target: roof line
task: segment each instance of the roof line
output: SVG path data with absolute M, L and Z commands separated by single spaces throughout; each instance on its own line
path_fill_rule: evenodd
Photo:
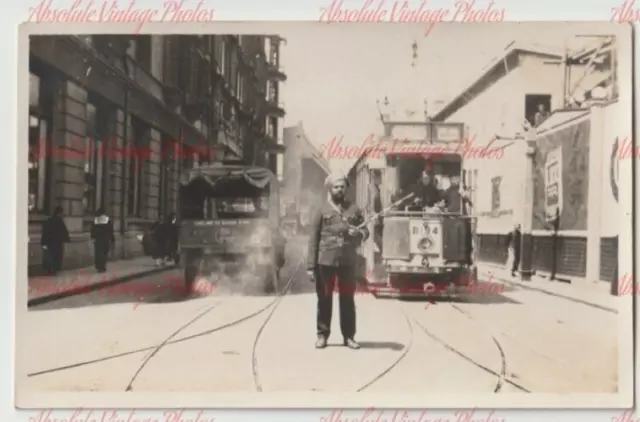
M 475 87 L 482 84 L 492 72 L 500 66 L 504 66 L 503 62 L 512 54 L 523 53 L 530 53 L 547 56 L 551 58 L 561 58 L 562 55 L 552 51 L 550 48 L 546 48 L 532 44 L 525 44 L 512 41 L 504 48 L 502 53 L 491 60 L 488 65 L 484 67 L 481 75 L 477 78 L 465 89 L 461 92 L 451 101 L 439 110 L 433 118 L 433 120 L 444 120 L 457 110 L 449 111 L 461 99 L 470 102 L 466 97 L 475 97 L 475 95 L 469 94 Z

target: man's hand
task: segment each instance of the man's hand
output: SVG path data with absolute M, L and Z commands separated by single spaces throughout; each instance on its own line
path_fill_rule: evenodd
M 355 227 L 349 227 L 347 231 L 347 232 L 350 236 L 354 236 L 359 235 L 361 234 L 360 230 Z
M 46 250 L 49 248 L 45 245 L 42 245 L 42 249 Z
M 313 270 L 307 270 L 307 275 L 311 283 L 315 283 L 316 282 L 315 271 Z

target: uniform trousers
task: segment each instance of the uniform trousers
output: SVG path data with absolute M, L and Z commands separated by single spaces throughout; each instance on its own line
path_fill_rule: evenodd
M 340 326 L 343 337 L 351 339 L 355 336 L 356 328 L 356 319 L 355 302 L 354 298 L 356 289 L 356 282 L 352 268 L 343 266 L 337 267 L 319 265 L 317 268 L 316 281 L 316 291 L 318 300 L 317 305 L 317 334 L 326 338 L 330 335 L 331 327 L 333 300 L 333 292 L 337 288 L 339 295 Z

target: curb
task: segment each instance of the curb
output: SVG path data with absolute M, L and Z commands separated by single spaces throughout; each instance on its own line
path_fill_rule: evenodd
M 173 265 L 168 267 L 154 268 L 136 273 L 128 274 L 118 278 L 98 282 L 90 285 L 80 286 L 48 295 L 42 296 L 27 300 L 27 308 L 40 305 L 72 296 L 83 294 L 131 281 L 141 277 L 147 276 L 178 268 L 178 266 Z
M 498 279 L 502 282 L 508 284 L 512 286 L 518 286 L 523 288 L 523 289 L 540 292 L 551 296 L 561 298 L 577 303 L 609 312 L 617 314 L 618 312 L 616 309 L 601 305 L 595 303 L 580 299 L 558 293 L 552 292 L 542 288 L 529 285 L 508 280 L 502 276 L 499 275 L 494 272 L 491 272 L 491 270 L 486 269 L 481 271 L 481 273 L 488 274 Z

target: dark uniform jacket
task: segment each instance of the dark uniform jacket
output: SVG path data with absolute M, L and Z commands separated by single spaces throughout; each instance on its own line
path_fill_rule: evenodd
M 443 192 L 434 185 L 432 184 L 425 185 L 419 182 L 411 188 L 411 192 L 414 193 L 415 197 L 420 198 L 421 200 L 422 207 L 432 207 L 438 202 L 444 199 Z
M 355 265 L 358 257 L 356 249 L 362 241 L 369 237 L 369 231 L 364 227 L 360 234 L 353 236 L 348 235 L 348 224 L 356 226 L 364 222 L 361 210 L 355 205 L 345 200 L 342 209 L 342 216 L 326 199 L 313 215 L 310 226 L 310 235 L 308 248 L 307 267 L 311 271 L 319 265 L 337 267 L 351 267 Z
M 451 186 L 443 192 L 443 196 L 445 200 L 447 211 L 451 213 L 464 213 L 465 209 L 463 202 L 464 200 L 460 192 L 458 187 Z
M 114 230 L 112 222 L 108 216 L 102 215 L 96 217 L 92 225 L 91 232 L 91 238 L 99 245 L 108 247 L 111 244 L 115 242 Z
M 70 235 L 62 217 L 58 216 L 52 216 L 43 223 L 41 242 L 41 246 L 53 247 L 60 246 L 61 244 L 70 242 Z
M 515 249 L 517 253 L 520 249 L 521 245 L 521 232 L 520 230 L 516 230 L 514 229 L 508 236 L 508 246 Z

